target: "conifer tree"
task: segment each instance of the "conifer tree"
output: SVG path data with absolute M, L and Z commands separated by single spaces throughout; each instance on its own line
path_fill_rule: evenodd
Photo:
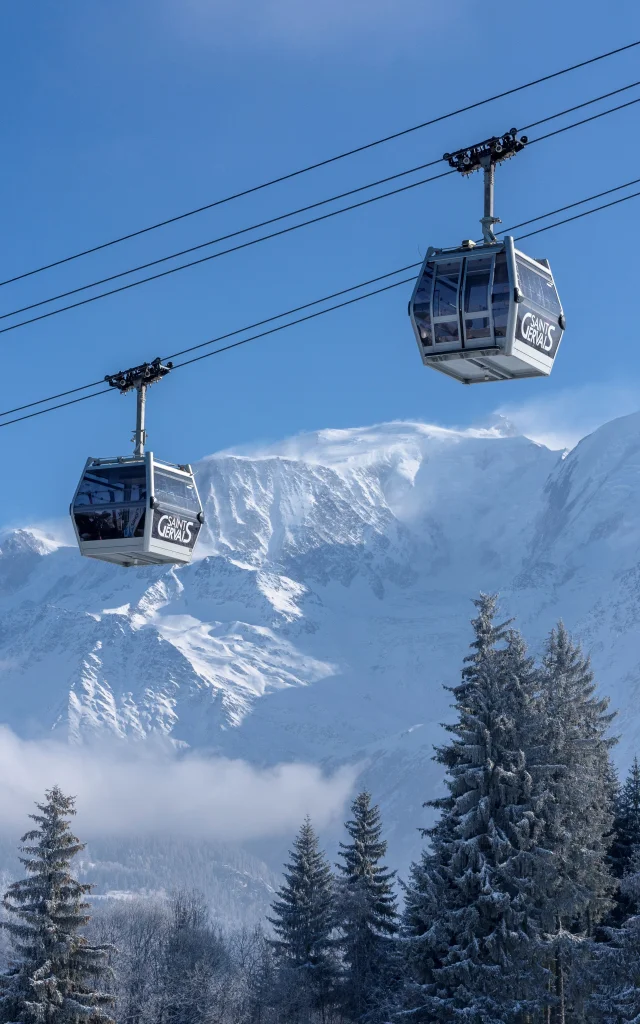
M 634 861 L 640 853 L 640 765 L 635 757 L 623 786 L 618 789 L 614 803 L 615 815 L 613 823 L 613 839 L 609 853 L 608 861 L 613 875 L 618 881 L 631 872 Z M 615 896 L 615 904 L 608 918 L 608 924 L 615 927 L 621 925 L 635 910 L 625 889 L 620 889 Z
M 550 843 L 564 864 L 563 890 L 559 895 L 559 911 L 565 926 L 578 924 L 587 935 L 608 910 L 614 885 L 608 862 L 608 853 L 613 827 L 613 803 L 616 785 L 609 752 L 616 741 L 609 733 L 615 715 L 608 710 L 609 699 L 598 697 L 590 662 L 560 622 L 550 635 L 546 645 L 541 676 L 545 756 L 546 764 L 559 766 L 549 783 L 554 799 L 548 804 Z
M 334 881 L 329 863 L 319 847 L 319 840 L 307 816 L 294 842 L 289 861 L 285 866 L 284 881 L 272 906 L 273 916 L 269 918 L 276 935 L 272 945 L 279 970 L 280 989 L 284 992 L 293 1012 L 307 1004 L 323 1013 L 334 995 L 338 970 L 332 934 L 335 920 Z
M 620 927 L 608 927 L 603 929 L 608 940 L 594 945 L 587 997 L 587 1018 L 590 1024 L 637 1024 L 640 1018 L 640 856 L 636 854 L 628 871 L 623 875 L 620 884 L 625 903 L 630 912 Z
M 45 793 L 45 803 L 37 805 L 39 813 L 30 815 L 37 826 L 22 837 L 21 860 L 27 871 L 27 877 L 12 884 L 4 897 L 4 906 L 11 918 L 2 925 L 8 931 L 15 954 L 8 973 L 0 977 L 0 1020 L 32 1024 L 114 1024 L 106 1009 L 113 1001 L 111 996 L 94 988 L 94 981 L 110 973 L 107 947 L 91 946 L 78 932 L 89 920 L 89 905 L 85 898 L 92 886 L 80 883 L 71 875 L 71 861 L 84 847 L 70 830 L 68 818 L 75 814 L 74 799 L 64 795 L 57 786 Z
M 366 791 L 359 794 L 352 804 L 352 818 L 345 825 L 350 841 L 340 844 L 341 863 L 337 865 L 341 875 L 338 888 L 339 905 L 340 945 L 345 966 L 342 987 L 344 1008 L 350 1020 L 372 1019 L 372 1010 L 382 1007 L 393 981 L 394 951 L 391 940 L 398 930 L 396 900 L 393 890 L 394 872 L 388 871 L 382 863 L 388 844 L 381 838 L 382 826 L 378 805 L 371 805 L 371 795 Z
M 556 866 L 556 877 L 553 897 L 555 921 L 547 926 L 549 945 L 554 952 L 550 962 L 556 999 L 553 1019 L 563 1023 L 571 1007 L 578 1013 L 589 985 L 590 963 L 594 953 L 590 939 L 594 935 L 597 925 L 610 910 L 615 884 L 607 859 L 612 833 L 615 777 L 609 753 L 614 742 L 609 733 L 614 715 L 608 711 L 608 700 L 598 697 L 589 661 L 560 622 L 549 636 L 544 653 L 540 700 L 541 730 L 540 770 L 546 773 L 547 785 L 551 798 L 545 805 L 545 843 L 553 855 Z
M 518 634 L 506 623 L 495 625 L 496 598 L 482 594 L 476 605 L 473 651 L 465 660 L 461 684 L 453 689 L 457 720 L 447 728 L 453 739 L 436 752 L 436 759 L 446 766 L 448 795 L 432 803 L 443 813 L 436 827 L 427 831 L 432 847 L 413 868 L 406 890 L 407 901 L 404 924 L 410 976 L 409 1005 L 412 1020 L 430 1024 L 441 1021 L 474 1024 L 511 1024 L 529 1019 L 545 1005 L 545 974 L 540 956 L 541 930 L 534 896 L 549 889 L 550 857 L 542 846 L 544 793 L 538 793 L 527 765 L 526 749 L 535 722 L 538 676 Z

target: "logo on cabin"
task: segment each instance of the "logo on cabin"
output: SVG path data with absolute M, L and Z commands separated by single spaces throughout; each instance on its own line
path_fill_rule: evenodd
M 174 514 L 154 511 L 152 535 L 157 538 L 168 542 L 177 543 L 190 548 L 194 546 L 199 529 L 199 524 Z
M 533 311 L 528 311 L 518 318 L 518 329 L 517 336 L 521 340 L 552 358 L 555 354 L 560 340 L 560 329 L 558 325 L 551 323 Z

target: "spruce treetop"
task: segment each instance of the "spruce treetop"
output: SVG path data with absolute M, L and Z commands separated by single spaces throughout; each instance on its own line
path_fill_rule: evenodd
M 45 803 L 37 804 L 38 812 L 29 816 L 37 825 L 22 837 L 21 859 L 28 876 L 13 883 L 2 900 L 10 918 L 1 925 L 9 933 L 15 956 L 7 974 L 0 977 L 0 1015 L 5 1019 L 41 1024 L 99 1024 L 113 1024 L 105 1008 L 113 1002 L 110 994 L 93 989 L 94 979 L 111 974 L 108 964 L 109 947 L 91 945 L 77 932 L 90 920 L 88 903 L 85 898 L 92 886 L 77 881 L 71 871 L 71 860 L 85 847 L 71 831 L 68 818 L 75 814 L 74 798 L 65 796 L 57 786 L 45 793 Z
M 397 922 L 396 898 L 393 889 L 393 882 L 396 873 L 387 869 L 381 862 L 386 853 L 387 843 L 382 838 L 382 826 L 379 807 L 371 804 L 371 794 L 363 790 L 352 803 L 353 818 L 344 824 L 351 841 L 347 843 L 340 843 L 340 855 L 343 862 L 336 865 L 341 875 L 342 892 L 346 900 L 353 902 L 354 895 L 360 906 L 358 912 L 359 926 L 373 935 L 394 935 L 398 929 Z
M 329 863 L 320 848 L 317 835 L 307 815 L 294 841 L 289 860 L 285 866 L 284 881 L 272 906 L 273 916 L 268 919 L 273 926 L 276 936 L 272 943 L 275 953 L 293 966 L 322 965 L 332 944 L 330 939 L 334 918 L 333 895 L 333 880 Z
M 348 881 L 355 881 L 361 878 L 373 878 L 382 874 L 392 877 L 378 862 L 386 855 L 387 843 L 381 838 L 382 826 L 378 805 L 371 805 L 371 793 L 364 791 L 357 796 L 352 805 L 353 818 L 345 823 L 346 830 L 351 839 L 350 843 L 340 843 L 340 848 L 344 863 L 338 864 L 338 868 Z

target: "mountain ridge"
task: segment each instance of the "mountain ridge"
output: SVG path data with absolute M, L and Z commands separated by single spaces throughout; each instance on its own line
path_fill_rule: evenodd
M 517 435 L 504 423 L 459 431 L 411 422 L 319 432 L 252 449 L 232 450 L 207 457 L 195 468 L 207 519 L 197 561 L 185 568 L 122 569 L 88 561 L 36 531 L 14 531 L 0 539 L 0 682 L 5 720 L 19 735 L 57 735 L 78 743 L 108 734 L 119 738 L 163 736 L 178 744 L 267 765 L 299 759 L 332 768 L 344 762 L 362 764 L 365 781 L 382 800 L 390 831 L 403 862 L 417 851 L 415 828 L 425 821 L 421 805 L 439 783 L 439 770 L 431 763 L 431 749 L 449 712 L 444 684 L 454 683 L 469 639 L 470 600 L 479 590 L 500 591 L 504 613 L 514 614 L 535 651 L 559 616 L 591 652 L 601 687 L 621 709 L 621 761 L 627 759 L 640 733 L 633 702 L 640 686 L 640 669 L 633 639 L 640 623 L 640 525 L 633 514 L 640 498 L 640 413 L 607 423 L 566 454 Z

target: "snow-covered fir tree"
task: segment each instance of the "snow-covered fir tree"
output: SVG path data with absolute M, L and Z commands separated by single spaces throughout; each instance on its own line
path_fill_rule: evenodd
M 407 888 L 403 930 L 409 974 L 407 1005 L 413 1021 L 476 1024 L 514 1024 L 535 1019 L 547 1002 L 547 976 L 540 952 L 542 937 L 535 901 L 538 890 L 549 891 L 550 856 L 542 845 L 544 793 L 537 793 L 525 756 L 537 713 L 538 677 L 521 639 L 506 623 L 495 625 L 496 598 L 481 594 L 473 624 L 475 638 L 464 666 L 461 684 L 453 689 L 457 719 L 448 729 L 452 741 L 436 751 L 436 759 L 446 766 L 448 795 L 432 803 L 442 812 L 440 822 L 428 832 L 432 847 L 413 868 Z
M 550 947 L 555 950 L 550 964 L 554 977 L 552 985 L 557 998 L 555 1018 L 562 1023 L 571 1012 L 582 1014 L 581 1006 L 590 984 L 591 962 L 594 952 L 590 940 L 598 924 L 609 911 L 615 886 L 607 859 L 612 834 L 615 776 L 610 757 L 613 740 L 609 733 L 614 715 L 608 711 L 608 700 L 598 697 L 589 661 L 560 622 L 547 640 L 541 676 L 541 766 L 547 765 L 546 778 L 551 798 L 545 805 L 545 843 L 552 853 L 557 867 L 554 897 L 555 923 L 548 927 Z
M 620 881 L 632 871 L 632 866 L 640 853 L 640 765 L 636 756 L 624 783 L 617 791 L 614 805 L 615 813 L 613 825 L 613 838 L 608 858 L 613 876 Z M 620 926 L 636 909 L 631 903 L 625 887 L 621 887 L 615 895 L 615 904 L 606 921 L 613 926 Z
M 301 1020 L 311 1019 L 307 1014 L 317 1010 L 323 1019 L 335 996 L 338 977 L 338 967 L 333 935 L 335 920 L 335 893 L 334 880 L 328 860 L 319 847 L 319 839 L 307 816 L 294 842 L 289 861 L 285 866 L 284 881 L 272 906 L 272 915 L 269 919 L 276 934 L 272 944 L 278 968 L 279 997 L 287 1007 L 282 1019 Z
M 0 1021 L 34 1024 L 114 1024 L 107 1009 L 113 1001 L 111 996 L 95 987 L 96 981 L 110 974 L 107 948 L 90 944 L 78 931 L 89 922 L 89 906 L 85 898 L 92 886 L 79 883 L 71 873 L 71 861 L 85 847 L 71 832 L 69 818 L 75 814 L 74 799 L 64 795 L 57 786 L 45 793 L 45 802 L 37 805 L 39 813 L 29 815 L 37 825 L 22 837 L 21 859 L 28 876 L 12 884 L 4 897 L 4 906 L 10 918 L 2 924 L 9 933 L 14 955 L 9 971 L 0 977 Z
M 387 870 L 383 863 L 387 845 L 382 838 L 382 825 L 378 806 L 372 804 L 370 794 L 366 791 L 359 794 L 352 804 L 352 818 L 344 824 L 350 841 L 340 844 L 341 862 L 337 864 L 340 874 L 338 886 L 338 917 L 340 928 L 340 944 L 344 965 L 342 984 L 342 1004 L 347 1017 L 352 1021 L 386 1019 L 384 1007 L 393 987 L 398 965 L 392 940 L 398 929 L 396 898 L 393 889 L 394 872 Z
M 620 927 L 607 927 L 602 929 L 608 941 L 594 944 L 592 952 L 591 967 L 585 1001 L 586 1005 L 585 1018 L 591 1024 L 637 1024 L 640 1020 L 640 856 L 636 855 L 629 869 L 621 879 L 620 886 L 629 915 Z

